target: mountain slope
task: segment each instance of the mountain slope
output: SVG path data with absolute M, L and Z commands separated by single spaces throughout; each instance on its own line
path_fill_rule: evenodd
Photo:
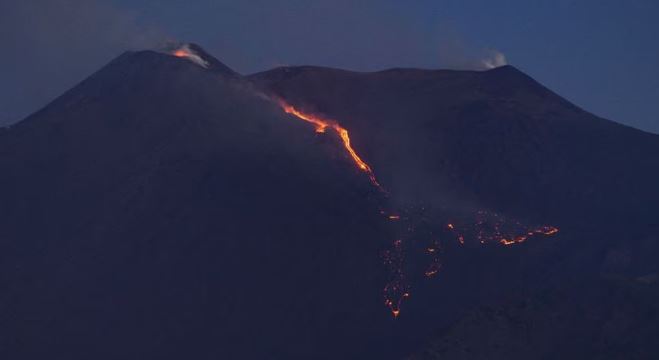
M 279 68 L 250 76 L 250 80 L 260 87 L 308 110 L 337 120 L 353 131 L 357 147 L 372 164 L 381 183 L 392 191 L 393 200 L 410 207 L 420 203 L 427 217 L 436 217 L 448 208 L 453 218 L 462 213 L 486 211 L 506 214 L 530 222 L 547 222 L 561 227 L 560 239 L 542 244 L 535 241 L 505 260 L 519 265 L 516 269 L 507 268 L 492 258 L 463 258 L 452 249 L 440 276 L 443 298 L 421 284 L 417 284 L 417 295 L 455 308 L 445 296 L 456 297 L 463 293 L 455 279 L 467 280 L 467 274 L 457 275 L 452 271 L 475 271 L 480 274 L 468 281 L 481 289 L 491 287 L 476 309 L 496 307 L 502 315 L 494 322 L 479 316 L 460 320 L 452 327 L 438 326 L 434 328 L 442 335 L 429 346 L 431 356 L 419 358 L 470 358 L 488 355 L 504 358 L 551 357 L 556 346 L 562 356 L 577 356 L 577 348 L 570 339 L 556 334 L 572 327 L 596 334 L 604 322 L 576 316 L 571 324 L 568 320 L 574 298 L 585 308 L 595 293 L 605 293 L 610 288 L 607 277 L 640 278 L 659 272 L 654 260 L 659 254 L 658 223 L 655 215 L 659 204 L 659 136 L 646 133 L 594 116 L 578 108 L 509 65 L 485 72 L 405 69 L 368 73 L 305 66 Z M 607 318 L 611 309 L 627 306 L 642 309 L 626 314 L 628 323 L 652 326 L 652 321 L 640 314 L 653 311 L 645 306 L 658 298 L 650 292 L 640 297 L 619 297 L 603 300 L 597 316 Z M 515 323 L 531 323 L 556 312 L 566 316 L 529 335 L 540 338 L 521 344 L 516 331 L 497 333 L 510 326 L 507 319 L 516 317 Z M 517 314 L 515 306 L 529 294 L 568 294 L 536 312 Z M 635 340 L 646 356 L 654 353 L 646 337 Z M 483 279 L 489 268 L 510 278 Z M 495 333 L 483 334 L 479 327 L 491 323 Z M 605 342 L 613 339 L 593 335 L 592 339 Z M 428 315 L 431 304 L 426 304 L 422 312 Z M 519 346 L 527 346 L 526 352 L 514 350 Z
M 465 340 L 481 323 L 480 310 L 495 307 L 505 312 L 530 294 L 567 294 L 585 303 L 608 288 L 604 277 L 643 278 L 659 272 L 654 260 L 659 253 L 656 222 L 659 139 L 655 136 L 594 117 L 562 99 L 511 66 L 484 72 L 430 71 L 403 68 L 368 74 L 313 67 L 281 68 L 244 78 L 194 44 L 166 53 L 147 51 L 126 53 L 24 121 L 0 133 L 0 307 L 0 356 L 13 359 L 54 357 L 71 359 L 162 358 L 321 359 L 400 358 L 448 338 Z M 509 243 L 480 235 L 510 227 L 529 236 Z M 557 309 L 567 314 L 574 310 L 560 301 L 520 315 L 538 319 Z M 625 304 L 625 295 L 603 301 L 604 312 Z M 560 337 L 549 337 L 533 350 L 561 346 Z M 355 155 L 369 165 L 381 189 L 355 161 Z M 542 331 L 560 331 L 570 324 L 558 321 Z M 591 331 L 602 322 L 585 320 L 580 327 Z M 642 293 L 639 303 L 653 302 L 653 295 Z M 317 119 L 333 126 L 318 129 Z M 644 323 L 633 311 L 633 323 Z M 512 345 L 516 331 L 505 340 Z
M 655 338 L 659 328 L 657 300 L 659 288 L 657 282 L 643 279 L 609 279 L 600 279 L 597 284 L 589 283 L 577 285 L 588 290 L 585 296 L 575 297 L 571 295 L 584 290 L 564 286 L 560 291 L 553 290 L 520 298 L 501 306 L 480 308 L 472 312 L 444 332 L 427 347 L 410 358 L 430 360 L 439 359 L 470 359 L 477 358 L 500 359 L 533 359 L 574 358 L 621 359 L 653 359 L 659 351 Z
M 295 104 L 312 104 L 313 110 L 339 120 L 356 134 L 355 142 L 377 170 L 382 181 L 404 197 L 417 201 L 450 202 L 459 193 L 459 201 L 510 213 L 568 224 L 578 215 L 580 222 L 592 222 L 606 217 L 608 221 L 647 223 L 647 210 L 659 202 L 659 190 L 653 185 L 659 177 L 659 136 L 644 133 L 594 116 L 574 106 L 510 65 L 484 72 L 463 71 L 396 69 L 373 73 L 359 73 L 316 67 L 300 67 L 280 68 L 250 76 L 252 81 Z
M 333 136 L 318 139 L 307 125 L 284 114 L 276 105 L 255 95 L 244 83 L 218 75 L 187 60 L 153 52 L 126 53 L 36 114 L 10 129 L 0 143 L 0 228 L 2 276 L 0 351 L 4 358 L 115 358 L 264 358 L 306 358 L 321 353 L 336 357 L 368 346 L 368 340 L 388 332 L 389 316 L 381 303 L 383 269 L 378 255 L 384 238 L 381 221 L 368 179 L 354 169 Z M 325 350 L 337 341 L 346 347 Z M 369 327 L 368 336 L 357 335 Z

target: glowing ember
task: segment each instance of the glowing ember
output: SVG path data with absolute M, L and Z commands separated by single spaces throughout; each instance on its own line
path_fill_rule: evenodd
M 428 268 L 425 272 L 425 276 L 428 277 L 432 277 L 436 275 L 439 271 L 442 265 L 436 262 L 433 262 Z
M 443 251 L 442 250 L 441 242 L 438 238 L 434 237 L 431 232 L 430 237 L 434 239 L 426 249 L 426 255 L 431 256 L 431 261 L 424 273 L 425 277 L 430 278 L 434 277 L 440 270 L 442 266 L 441 256 Z
M 544 226 L 539 229 L 536 229 L 535 232 L 537 234 L 548 235 L 552 235 L 558 233 L 559 229 L 555 227 L 549 226 Z
M 339 135 L 342 140 L 344 147 L 351 157 L 353 161 L 359 169 L 367 173 L 372 184 L 382 190 L 381 186 L 376 179 L 371 167 L 363 161 L 353 148 L 351 144 L 349 134 L 347 130 L 339 125 L 336 121 L 330 119 L 326 119 L 317 115 L 306 113 L 295 108 L 295 107 L 280 100 L 279 103 L 286 113 L 293 115 L 300 119 L 313 124 L 316 128 L 316 133 L 325 133 L 327 128 L 331 128 Z

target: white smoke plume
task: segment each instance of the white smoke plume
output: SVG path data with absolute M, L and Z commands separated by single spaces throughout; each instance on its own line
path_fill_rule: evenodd
M 205 60 L 190 48 L 189 44 L 184 44 L 179 47 L 171 53 L 175 56 L 185 58 L 200 66 L 204 68 L 208 68 L 210 66 L 209 62 Z
M 493 48 L 476 46 L 473 42 L 464 39 L 458 30 L 450 24 L 444 24 L 438 28 L 436 35 L 438 39 L 437 45 L 438 55 L 438 66 L 442 68 L 458 70 L 487 70 L 502 66 L 507 65 L 507 59 L 503 52 Z
M 491 56 L 481 60 L 482 65 L 487 69 L 492 69 L 503 66 L 508 65 L 507 60 L 505 54 L 497 50 L 491 50 L 492 53 Z

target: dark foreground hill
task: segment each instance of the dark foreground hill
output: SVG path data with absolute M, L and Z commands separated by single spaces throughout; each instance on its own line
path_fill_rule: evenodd
M 311 67 L 277 69 L 248 77 L 240 76 L 196 46 L 190 46 L 202 62 L 150 51 L 124 54 L 38 112 L 0 134 L 0 357 L 10 359 L 181 359 L 402 358 L 410 354 L 421 356 L 482 354 L 501 346 L 500 357 L 552 357 L 563 344 L 561 357 L 614 347 L 618 354 L 653 355 L 651 336 L 657 324 L 655 304 L 658 245 L 656 213 L 659 208 L 659 138 L 595 117 L 568 103 L 512 67 L 480 72 L 397 70 L 365 74 Z M 485 212 L 518 224 L 553 224 L 561 230 L 552 238 L 536 237 L 508 248 L 469 240 L 463 247 L 445 227 L 450 222 Z M 309 124 L 281 110 L 281 101 L 336 121 L 350 132 L 351 144 L 372 169 L 386 192 L 378 190 L 352 161 L 335 132 L 317 134 Z M 396 319 L 384 304 L 383 288 L 392 282 L 392 268 L 382 260 L 401 259 L 394 280 L 409 292 Z M 441 272 L 431 279 L 421 276 L 429 261 L 425 248 L 441 253 Z M 519 323 L 542 322 L 532 340 L 519 340 Z M 576 328 L 589 335 L 587 342 L 556 334 Z M 639 330 L 628 339 L 616 332 L 621 322 Z M 621 282 L 626 287 L 610 297 L 596 295 Z M 612 310 L 625 308 L 623 319 L 608 325 Z M 593 317 L 583 313 L 599 298 Z M 393 222 L 386 215 L 396 212 L 402 218 Z M 399 253 L 392 244 L 405 239 Z

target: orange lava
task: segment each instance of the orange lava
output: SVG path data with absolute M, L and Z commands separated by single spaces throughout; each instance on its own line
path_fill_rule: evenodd
M 404 293 L 401 297 L 397 302 L 394 302 L 390 300 L 385 300 L 385 305 L 390 308 L 390 310 L 394 318 L 397 318 L 400 314 L 400 306 L 403 299 L 407 298 L 411 295 L 408 293 Z
M 327 128 L 331 128 L 339 135 L 342 140 L 344 147 L 351 157 L 353 161 L 359 169 L 365 172 L 369 177 L 371 183 L 380 189 L 382 189 L 375 176 L 370 166 L 365 162 L 361 158 L 352 147 L 348 131 L 339 125 L 336 121 L 300 111 L 293 106 L 284 102 L 282 99 L 278 102 L 285 112 L 307 122 L 311 123 L 316 127 L 315 131 L 318 133 L 325 133 Z
M 558 233 L 559 229 L 555 227 L 551 226 L 544 226 L 539 229 L 536 229 L 535 232 L 537 234 L 548 235 L 552 235 Z
M 181 48 L 176 50 L 171 54 L 177 57 L 180 57 L 185 58 L 190 56 L 193 55 L 193 54 L 183 48 Z
M 543 227 L 529 231 L 524 235 L 519 235 L 512 238 L 511 239 L 503 238 L 499 240 L 499 243 L 503 245 L 508 246 L 515 244 L 521 243 L 525 241 L 530 237 L 535 235 L 539 235 L 550 236 L 559 232 L 558 228 L 551 226 L 541 226 Z
M 426 277 L 431 277 L 435 275 L 436 273 L 437 275 L 438 270 L 434 269 L 430 269 L 426 271 L 425 274 Z
M 500 242 L 501 244 L 507 246 L 515 244 L 517 242 L 514 240 L 510 240 L 503 238 L 505 239 L 501 239 Z
M 465 234 L 461 231 L 467 231 L 472 233 L 481 244 L 492 243 L 498 243 L 505 246 L 509 246 L 522 243 L 533 237 L 542 236 L 552 236 L 560 231 L 557 227 L 545 225 L 535 228 L 527 228 L 517 221 L 506 221 L 501 215 L 494 213 L 488 213 L 480 210 L 477 214 L 479 218 L 473 226 L 462 227 L 460 232 L 451 222 L 445 226 L 457 236 L 459 242 L 462 246 L 465 241 Z
M 441 268 L 441 264 L 438 262 L 433 262 L 428 268 L 425 272 L 425 276 L 429 278 L 434 276 L 438 273 Z

